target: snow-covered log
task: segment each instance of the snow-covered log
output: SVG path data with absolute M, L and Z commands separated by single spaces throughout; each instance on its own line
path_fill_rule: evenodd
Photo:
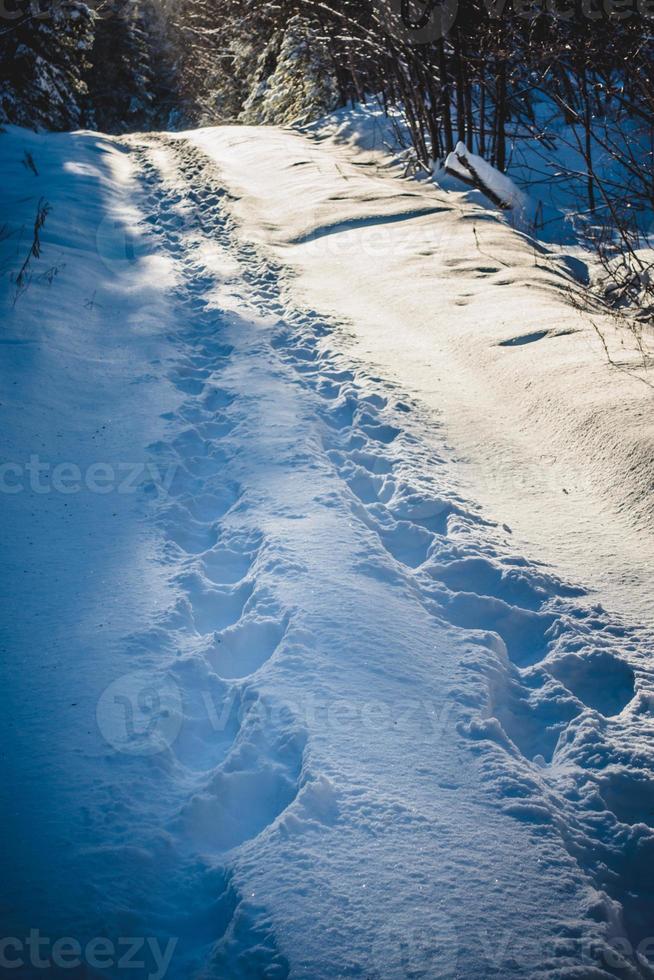
M 511 179 L 491 165 L 481 157 L 471 153 L 463 142 L 459 141 L 453 152 L 449 153 L 445 161 L 444 168 L 446 172 L 472 187 L 479 190 L 497 206 L 503 210 L 524 209 L 526 202 L 524 196 Z

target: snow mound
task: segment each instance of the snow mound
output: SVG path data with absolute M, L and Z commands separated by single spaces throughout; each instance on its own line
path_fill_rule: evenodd
M 513 210 L 519 213 L 526 213 L 528 205 L 528 198 L 516 185 L 510 177 L 498 170 L 481 157 L 470 152 L 460 140 L 454 149 L 445 159 L 443 167 L 446 173 L 481 191 L 497 206 L 504 210 Z

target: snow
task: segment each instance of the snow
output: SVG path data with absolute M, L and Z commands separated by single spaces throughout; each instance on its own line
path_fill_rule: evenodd
M 74 936 L 94 969 L 89 943 L 104 936 L 116 955 L 125 936 L 140 937 L 144 977 L 645 977 L 652 871 L 651 635 L 645 627 L 650 512 L 639 504 L 641 474 L 622 472 L 624 456 L 646 460 L 645 384 L 605 367 L 596 334 L 566 302 L 573 283 L 563 264 L 463 196 L 402 180 L 374 152 L 285 130 L 241 127 L 112 139 L 89 133 L 41 136 L 13 128 L 0 136 L 10 237 L 2 241 L 4 479 L 2 591 L 13 610 L 5 641 L 3 761 L 5 933 L 25 958 L 30 928 L 53 940 Z M 29 285 L 17 298 L 10 278 L 29 248 L 34 210 L 42 197 L 52 204 Z M 34 155 L 38 177 L 21 164 L 25 150 Z M 611 431 L 615 441 L 599 456 L 597 441 Z M 597 487 L 574 483 L 587 469 Z M 120 974 L 115 954 L 104 975 Z
M 482 192 L 501 208 L 517 212 L 516 221 L 524 222 L 529 207 L 528 198 L 520 191 L 511 178 L 497 170 L 481 157 L 470 152 L 460 140 L 453 151 L 446 157 L 443 166 L 445 172 L 458 177 L 465 183 L 470 183 Z
M 435 189 L 428 181 L 402 180 L 379 141 L 371 148 L 372 120 L 363 117 L 360 142 L 354 124 L 329 125 L 316 142 L 286 129 L 238 127 L 198 131 L 192 138 L 216 161 L 236 198 L 229 206 L 247 237 L 293 270 L 286 285 L 296 299 L 347 325 L 343 340 L 354 355 L 374 364 L 440 418 L 457 453 L 461 479 L 471 495 L 497 519 L 510 524 L 517 546 L 529 549 L 570 578 L 598 590 L 614 611 L 651 623 L 650 587 L 652 536 L 653 429 L 649 410 L 651 384 L 635 339 L 603 313 L 585 314 L 577 309 L 587 295 L 582 277 L 593 272 L 578 256 L 547 247 L 508 225 L 478 192 Z M 609 366 L 598 331 L 603 334 L 617 367 Z

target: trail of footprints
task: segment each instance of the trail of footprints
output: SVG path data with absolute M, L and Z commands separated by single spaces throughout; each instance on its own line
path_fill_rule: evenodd
M 225 441 L 239 424 L 240 412 L 234 392 L 221 385 L 221 376 L 234 351 L 220 337 L 220 313 L 208 310 L 202 296 L 214 279 L 197 263 L 186 258 L 189 250 L 182 244 L 182 233 L 195 225 L 194 216 L 180 218 L 173 209 L 181 198 L 166 191 L 146 149 L 137 150 L 145 182 L 150 225 L 161 249 L 180 258 L 187 276 L 177 290 L 181 327 L 172 339 L 180 357 L 168 377 L 183 397 L 180 408 L 166 417 L 171 437 L 149 448 L 161 467 L 175 473 L 168 489 L 153 504 L 164 541 L 164 557 L 171 567 L 178 600 L 160 624 L 168 637 L 173 636 L 177 655 L 169 668 L 184 698 L 184 719 L 171 751 L 189 775 L 189 798 L 178 814 L 179 840 L 188 842 L 189 849 L 218 855 L 263 832 L 295 798 L 299 790 L 304 744 L 304 733 L 290 722 L 285 730 L 270 731 L 265 724 L 266 706 L 262 704 L 253 679 L 273 656 L 290 627 L 290 615 L 257 591 L 257 566 L 266 559 L 266 541 L 260 532 L 229 518 L 237 509 L 245 491 L 230 475 L 230 454 Z M 234 914 L 239 902 L 231 885 L 216 904 L 215 894 L 210 899 L 215 940 L 224 932 L 215 970 L 229 957 L 229 933 L 245 920 Z M 272 937 L 261 937 L 255 930 L 251 955 L 255 958 L 265 952 L 266 976 L 287 976 L 288 968 L 275 951 Z M 249 953 L 239 950 L 239 966 L 247 975 Z M 215 921 L 215 909 L 224 905 L 224 930 Z M 244 813 L 243 799 L 252 803 Z
M 350 494 L 352 513 L 379 542 L 395 572 L 408 578 L 429 610 L 450 624 L 494 634 L 502 641 L 480 666 L 482 727 L 471 721 L 470 734 L 479 739 L 489 781 L 503 780 L 507 812 L 527 821 L 548 820 L 548 811 L 533 802 L 547 792 L 566 817 L 559 830 L 566 843 L 573 827 L 576 835 L 571 851 L 607 891 L 622 901 L 628 925 L 637 933 L 640 924 L 630 915 L 628 893 L 643 896 L 643 888 L 625 862 L 624 834 L 643 824 L 643 839 L 654 825 L 654 783 L 649 772 L 635 771 L 626 755 L 617 758 L 608 734 L 628 744 L 635 731 L 651 725 L 649 678 L 638 634 L 610 621 L 603 610 L 574 601 L 584 594 L 508 553 L 502 533 L 449 487 L 443 459 L 411 430 L 411 417 L 420 412 L 389 385 L 370 378 L 327 347 L 331 329 L 315 312 L 285 307 L 280 289 L 280 271 L 238 240 L 227 212 L 215 168 L 204 155 L 185 140 L 154 137 L 136 150 L 144 175 L 152 230 L 167 253 L 180 256 L 187 276 L 177 290 L 181 309 L 192 314 L 175 338 L 181 356 L 169 378 L 186 399 L 171 418 L 172 439 L 151 448 L 161 462 L 178 466 L 168 496 L 157 511 L 181 598 L 170 616 L 183 654 L 174 670 L 187 699 L 184 724 L 174 749 L 181 762 L 198 773 L 198 791 L 180 816 L 198 846 L 224 852 L 263 832 L 295 798 L 301 786 L 304 735 L 299 725 L 273 734 L 263 725 L 255 679 L 292 633 L 294 616 L 257 591 L 257 566 L 267 558 L 265 537 L 233 519 L 247 490 L 230 480 L 230 435 L 237 429 L 243 408 L 235 392 L 221 385 L 221 373 L 234 352 L 220 337 L 220 314 L 201 299 L 215 278 L 189 248 L 187 242 L 212 239 L 238 258 L 240 280 L 246 284 L 255 310 L 278 320 L 270 343 L 276 357 L 292 368 L 298 383 L 314 394 L 323 449 Z M 164 186 L 149 151 L 164 146 L 189 189 L 183 198 Z M 585 819 L 588 794 L 596 794 L 593 811 L 604 815 L 601 821 Z M 237 801 L 252 800 L 245 817 Z M 498 719 L 500 735 L 487 720 Z M 569 764 L 563 778 L 558 762 Z

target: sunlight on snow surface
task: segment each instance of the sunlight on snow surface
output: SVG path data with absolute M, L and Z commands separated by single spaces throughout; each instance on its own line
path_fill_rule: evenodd
M 513 492 L 500 490 L 483 510 L 461 486 L 448 382 L 401 379 L 366 351 L 352 322 L 325 314 L 335 282 L 357 312 L 390 275 L 384 256 L 362 266 L 322 249 L 322 287 L 309 255 L 321 204 L 302 217 L 273 161 L 300 136 L 270 129 L 257 171 L 248 129 L 113 140 L 90 134 L 40 136 L 14 129 L 4 136 L 7 205 L 15 223 L 29 225 L 34 201 L 23 196 L 25 147 L 38 159 L 43 193 L 54 206 L 44 231 L 44 260 L 58 265 L 53 285 L 35 277 L 19 300 L 6 292 L 2 364 L 6 469 L 4 591 L 14 610 L 6 647 L 4 805 L 5 935 L 92 938 L 147 937 L 140 976 L 162 975 L 155 953 L 175 939 L 167 977 L 648 976 L 635 948 L 649 936 L 654 808 L 650 730 L 650 633 L 608 603 L 606 613 L 581 577 L 565 581 L 556 565 L 517 547 L 502 521 L 513 522 Z M 397 213 L 397 181 L 375 173 L 363 213 L 357 184 L 345 204 L 327 205 L 332 223 Z M 302 148 L 347 198 L 349 174 L 337 148 Z M 266 186 L 258 245 L 247 244 L 248 179 Z M 448 251 L 473 279 L 487 260 L 458 250 L 460 227 L 450 218 Z M 442 220 L 421 192 L 393 228 Z M 503 340 L 507 325 L 479 324 L 480 292 L 457 326 L 467 344 L 468 321 Z M 543 293 L 544 318 L 554 323 L 564 306 Z M 488 398 L 503 376 L 492 349 Z M 284 212 L 288 239 L 268 247 Z M 555 537 L 564 535 L 566 512 L 551 519 Z M 436 302 L 425 275 L 419 303 Z M 465 226 L 470 205 L 461 200 L 455 218 Z M 296 280 L 278 262 L 286 254 Z M 432 412 L 441 392 L 444 415 Z

